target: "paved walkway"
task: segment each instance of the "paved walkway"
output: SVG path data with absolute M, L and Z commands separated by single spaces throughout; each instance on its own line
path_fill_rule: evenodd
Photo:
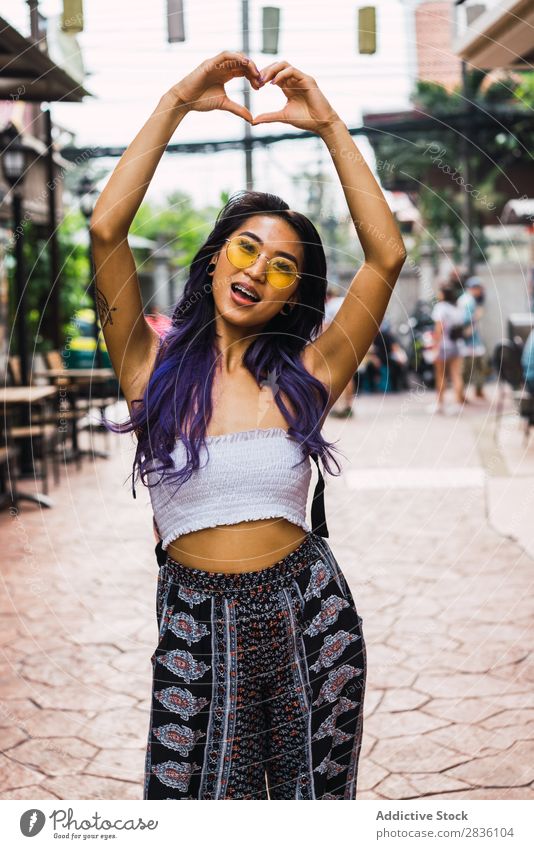
M 412 392 L 397 396 L 358 398 L 355 419 L 328 421 L 324 432 L 347 456 L 342 477 L 327 477 L 327 510 L 331 546 L 350 583 L 363 621 L 369 665 L 358 798 L 436 798 L 534 798 L 534 794 L 533 539 L 531 518 L 534 495 L 534 433 L 526 450 L 516 419 L 506 416 L 498 446 L 492 438 L 493 417 L 488 404 L 473 404 L 456 417 L 429 416 L 424 409 L 432 398 Z M 0 728 L 4 753 L 0 771 L 0 798 L 140 798 L 148 721 L 151 654 L 157 638 L 154 603 L 156 571 L 148 494 L 140 485 L 134 502 L 129 489 L 133 438 L 112 436 L 113 460 L 86 464 L 80 472 L 71 465 L 53 494 L 57 507 L 46 512 L 26 503 L 18 516 L 0 513 L 2 552 Z

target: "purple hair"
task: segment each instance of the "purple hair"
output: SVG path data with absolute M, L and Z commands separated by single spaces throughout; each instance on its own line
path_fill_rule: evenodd
M 183 293 L 174 310 L 171 328 L 162 339 L 151 375 L 142 398 L 132 400 L 130 418 L 123 424 L 105 422 L 110 430 L 121 433 L 136 431 L 137 444 L 132 473 L 132 489 L 134 497 L 136 469 L 145 486 L 156 485 L 148 482 L 147 471 L 161 471 L 166 482 L 184 483 L 199 466 L 199 450 L 205 443 L 206 429 L 212 415 L 212 388 L 217 356 L 214 303 L 211 278 L 206 270 L 212 256 L 224 246 L 225 241 L 252 215 L 277 215 L 291 225 L 300 238 L 304 252 L 304 261 L 297 295 L 298 303 L 289 315 L 277 314 L 267 323 L 258 337 L 251 342 L 243 356 L 243 364 L 254 377 L 259 386 L 273 373 L 280 392 L 273 393 L 278 407 L 289 425 L 288 434 L 299 440 L 305 459 L 309 455 L 321 456 L 325 470 L 334 475 L 326 455 L 334 461 L 339 475 L 341 467 L 331 451 L 340 451 L 321 437 L 319 424 L 330 396 L 326 387 L 306 370 L 300 359 L 303 348 L 320 330 L 323 321 L 327 284 L 325 255 L 320 236 L 312 222 L 302 214 L 294 211 L 277 195 L 242 190 L 233 194 L 218 214 L 212 231 L 193 259 Z M 183 440 L 188 460 L 183 468 L 176 470 L 170 455 L 178 439 Z M 284 392 L 297 414 L 293 417 L 280 396 Z

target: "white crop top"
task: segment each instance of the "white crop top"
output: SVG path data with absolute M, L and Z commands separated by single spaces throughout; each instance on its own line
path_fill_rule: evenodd
M 303 462 L 303 452 L 298 441 L 280 427 L 270 427 L 206 437 L 207 454 L 204 445 L 200 449 L 200 465 L 187 481 L 179 486 L 175 481 L 163 482 L 149 488 L 154 516 L 161 538 L 161 546 L 164 551 L 172 540 L 186 533 L 210 527 L 234 524 L 247 520 L 283 517 L 309 532 L 311 528 L 306 521 L 307 499 L 311 476 L 311 465 L 309 455 Z M 171 456 L 177 469 L 184 467 L 187 457 L 183 441 L 178 439 Z M 151 484 L 160 480 L 162 472 L 148 471 L 147 480 Z

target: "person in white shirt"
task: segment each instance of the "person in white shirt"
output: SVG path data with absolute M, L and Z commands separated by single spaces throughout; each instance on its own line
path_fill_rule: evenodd
M 443 284 L 439 289 L 437 302 L 434 306 L 431 314 L 434 321 L 434 342 L 435 358 L 434 362 L 435 384 L 437 395 L 436 402 L 429 408 L 429 412 L 445 412 L 444 402 L 447 378 L 450 377 L 456 397 L 456 403 L 446 411 L 458 412 L 465 400 L 464 387 L 462 372 L 463 360 L 457 339 L 454 338 L 454 328 L 463 323 L 463 313 L 456 305 L 454 288 L 449 284 Z
M 465 290 L 457 300 L 457 305 L 463 313 L 464 327 L 464 336 L 459 341 L 459 350 L 463 357 L 463 378 L 466 385 L 473 384 L 475 388 L 475 394 L 477 398 L 485 399 L 484 386 L 486 374 L 486 368 L 485 359 L 486 349 L 480 333 L 480 321 L 483 313 L 484 289 L 480 278 L 473 276 L 465 282 Z

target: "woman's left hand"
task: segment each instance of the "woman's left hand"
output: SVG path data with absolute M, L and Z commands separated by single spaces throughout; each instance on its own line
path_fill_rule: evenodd
M 285 61 L 278 61 L 265 67 L 260 72 L 265 84 L 269 82 L 279 85 L 288 101 L 280 111 L 263 113 L 253 118 L 252 125 L 277 121 L 291 124 L 297 128 L 311 131 L 321 135 L 336 123 L 342 120 L 321 92 L 314 78 L 304 73 Z

